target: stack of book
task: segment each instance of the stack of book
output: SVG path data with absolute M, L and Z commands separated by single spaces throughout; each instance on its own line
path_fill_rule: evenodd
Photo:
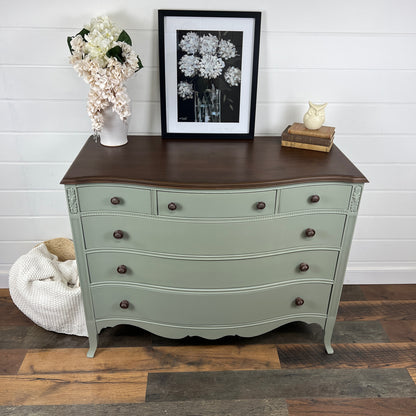
M 282 146 L 293 147 L 324 152 L 328 152 L 331 150 L 333 143 L 335 131 L 335 127 L 323 126 L 316 130 L 311 130 L 306 128 L 303 123 L 295 123 L 286 128 L 282 134 Z

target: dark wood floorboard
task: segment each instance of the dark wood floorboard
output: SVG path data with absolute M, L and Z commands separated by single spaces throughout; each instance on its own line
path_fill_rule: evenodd
M 335 325 L 332 340 L 333 344 L 346 343 L 361 343 L 388 342 L 389 339 L 382 325 L 379 321 L 338 321 Z M 318 342 L 321 343 L 323 334 Z M 299 343 L 306 343 L 304 341 Z
M 8 290 L 0 289 L 0 415 L 54 415 L 91 414 L 116 415 L 241 416 L 274 415 L 297 416 L 307 415 L 350 416 L 416 416 L 416 285 L 350 285 L 344 287 L 332 341 L 335 355 L 327 355 L 323 345 L 323 331 L 319 325 L 294 322 L 254 338 L 231 336 L 216 340 L 206 340 L 199 337 L 189 337 L 178 340 L 162 338 L 136 327 L 125 325 L 104 329 L 99 336 L 99 348 L 94 359 L 86 358 L 88 338 L 54 333 L 40 328 L 23 315 L 11 300 Z
M 0 289 L 0 327 L 5 326 L 13 326 L 13 327 L 22 325 L 25 326 L 29 325 L 30 326 L 34 325 L 32 321 L 23 314 L 14 304 L 9 294 L 8 289 Z
M 384 300 L 382 301 L 353 301 L 341 302 L 339 307 L 337 320 L 342 321 L 371 320 L 416 320 L 416 300 L 396 300 L 388 301 Z
M 414 416 L 416 413 L 416 398 L 381 398 L 359 399 L 355 398 L 353 399 L 310 399 L 288 400 L 289 416 Z
M 0 406 L 0 415 L 27 416 L 55 416 L 92 415 L 143 416 L 288 416 L 286 401 L 283 399 L 255 399 L 253 400 L 223 400 L 174 402 L 154 403 L 81 405 L 55 406 L 18 406 L 12 407 Z
M 409 368 L 416 364 L 416 343 L 375 343 L 373 344 L 337 344 L 333 345 L 336 354 L 328 356 L 323 347 L 317 344 L 298 344 L 278 345 L 278 349 L 281 366 L 281 368 Z
M 361 285 L 360 288 L 364 295 L 366 300 L 416 300 L 416 285 L 408 284 L 395 285 L 389 284 L 391 285 Z
M 409 320 L 407 321 L 383 321 L 382 325 L 386 334 L 391 342 L 416 342 L 416 320 Z
M 386 397 L 416 397 L 416 386 L 406 369 L 283 369 L 279 370 L 259 371 L 177 373 L 149 373 L 146 401 L 153 401 L 162 402 L 166 401 L 207 400 L 219 399 L 223 400 L 259 398 L 296 398 L 355 397 L 359 398 Z
M 362 290 L 362 286 L 358 285 L 344 285 L 342 291 L 341 297 L 341 301 L 357 301 L 366 300 L 366 298 Z

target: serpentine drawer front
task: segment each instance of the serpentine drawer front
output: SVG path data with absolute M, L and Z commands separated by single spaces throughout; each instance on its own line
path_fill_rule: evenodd
M 258 137 L 253 140 L 171 141 L 157 137 L 131 136 L 127 145 L 110 150 L 89 139 L 62 180 L 65 185 L 86 317 L 90 347 L 88 357 L 95 355 L 100 329 L 124 323 L 139 326 L 158 335 L 175 338 L 196 335 L 213 339 L 227 335 L 256 336 L 293 321 L 319 324 L 323 329 L 324 346 L 332 354 L 331 340 L 360 199 L 365 178 L 335 145 L 329 154 L 281 147 L 279 139 Z
M 118 282 L 139 283 L 149 285 L 196 289 L 223 289 L 247 287 L 273 284 L 278 282 L 297 281 L 304 279 L 315 279 L 333 281 L 338 257 L 338 250 L 300 250 L 289 253 L 270 255 L 261 255 L 256 257 L 223 259 L 215 258 L 211 259 L 190 257 L 184 258 L 150 255 L 136 252 L 130 253 L 115 251 L 94 252 L 87 254 L 87 260 L 91 283 Z
M 225 255 L 267 252 L 286 248 L 305 247 L 340 247 L 346 216 L 342 214 L 334 214 L 312 214 L 279 218 L 267 217 L 253 221 L 213 221 L 179 220 L 173 221 L 155 217 L 134 217 L 127 215 L 119 215 L 115 216 L 107 215 L 87 216 L 82 218 L 82 223 L 86 249 L 112 248 L 123 249 L 138 249 L 148 252 L 154 252 L 189 255 Z M 198 236 L 198 245 L 194 240 Z
M 283 189 L 281 193 L 279 212 L 283 213 L 304 210 L 322 210 L 326 209 L 333 210 L 347 210 L 351 192 L 351 186 L 345 185 L 313 185 L 311 186 L 302 186 Z
M 327 311 L 329 295 L 331 288 L 331 284 L 307 283 L 274 286 L 266 289 L 232 290 L 220 293 L 213 291 L 187 291 L 159 289 L 137 286 L 121 285 L 109 285 L 93 286 L 92 291 L 93 300 L 96 305 L 95 312 L 97 320 L 113 319 L 134 320 L 152 322 L 156 325 L 165 325 L 194 328 L 201 326 L 236 325 L 248 325 L 266 321 L 275 320 L 292 315 L 316 315 L 325 316 Z M 326 302 L 321 301 L 326 298 Z
M 271 215 L 275 213 L 275 209 L 276 191 L 263 191 L 230 194 L 218 193 L 191 193 L 165 192 L 157 191 L 158 203 L 158 211 L 159 215 L 172 217 L 201 218 L 207 217 L 220 218 L 225 218 L 266 215 Z
M 84 212 L 93 211 L 102 211 L 123 212 L 123 211 L 150 214 L 151 210 L 151 206 L 150 191 L 148 190 L 138 188 L 122 186 L 87 186 L 85 187 L 80 187 L 78 190 L 80 205 L 80 210 Z

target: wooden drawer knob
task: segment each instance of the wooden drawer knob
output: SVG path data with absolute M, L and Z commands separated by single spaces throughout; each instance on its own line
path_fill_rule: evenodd
M 116 239 L 122 239 L 124 236 L 124 234 L 122 230 L 116 230 L 115 232 L 114 230 L 113 237 Z
M 320 200 L 320 196 L 318 195 L 312 195 L 310 198 L 310 202 L 315 203 L 319 202 Z
M 257 203 L 256 206 L 257 209 L 262 210 L 266 207 L 266 203 L 261 201 Z
M 299 266 L 299 270 L 302 272 L 305 272 L 309 270 L 309 265 L 305 263 L 301 263 Z
M 129 307 L 129 301 L 125 300 L 122 300 L 120 303 L 120 308 L 124 309 L 128 309 Z
M 311 228 L 307 228 L 305 231 L 305 235 L 308 237 L 314 237 L 316 234 L 315 230 Z
M 304 300 L 302 298 L 298 297 L 295 300 L 296 307 L 297 306 L 302 306 L 304 304 Z
M 168 209 L 172 211 L 176 210 L 177 209 L 177 205 L 173 202 L 172 202 L 168 204 Z
M 127 266 L 123 265 L 119 265 L 117 268 L 117 272 L 120 274 L 125 274 L 127 271 Z
M 118 197 L 112 197 L 110 200 L 111 204 L 116 205 L 120 204 L 121 201 L 120 200 Z

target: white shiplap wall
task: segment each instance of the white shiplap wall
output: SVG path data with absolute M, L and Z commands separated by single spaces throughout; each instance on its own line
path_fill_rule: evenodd
M 347 272 L 347 283 L 416 282 L 416 127 L 416 3 L 412 0 L 352 0 L 345 2 L 330 0 L 258 0 L 254 3 L 247 0 L 210 0 L 210 10 L 258 10 L 263 12 L 262 25 L 256 134 L 277 135 L 291 122 L 301 121 L 309 100 L 328 103 L 326 124 L 336 126 L 336 143 L 370 180 L 364 194 Z M 127 86 L 133 102 L 130 132 L 138 134 L 158 134 L 160 130 L 158 73 L 157 8 L 205 9 L 206 2 L 191 0 L 120 0 L 58 1 L 0 0 L 0 118 L 0 287 L 7 287 L 8 270 L 16 259 L 40 241 L 56 237 L 71 237 L 65 199 L 60 180 L 90 132 L 90 123 L 86 113 L 87 86 L 68 64 L 66 36 L 75 34 L 93 16 L 108 14 L 131 35 L 134 48 L 141 56 L 145 66 Z

